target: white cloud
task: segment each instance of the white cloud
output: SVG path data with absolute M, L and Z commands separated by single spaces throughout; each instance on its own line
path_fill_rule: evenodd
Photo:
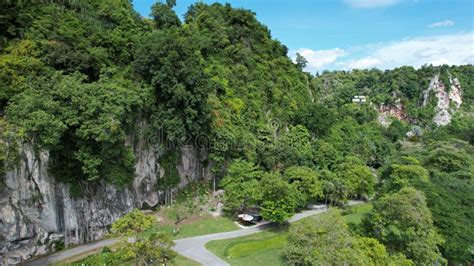
M 449 20 L 445 20 L 437 22 L 436 22 L 432 24 L 431 23 L 428 27 L 432 28 L 439 27 L 446 27 L 453 26 L 455 23 L 453 21 Z
M 316 71 L 324 68 L 333 63 L 337 61 L 337 59 L 345 55 L 346 53 L 344 50 L 337 48 L 326 50 L 313 50 L 306 48 L 302 48 L 291 52 L 293 61 L 295 61 L 296 53 L 298 53 L 304 57 L 308 62 L 307 66 L 307 70 L 312 71 Z
M 474 63 L 474 32 L 469 33 L 465 33 L 427 37 L 412 38 L 390 43 L 376 45 L 374 50 L 373 45 L 367 46 L 370 51 L 368 51 L 368 56 L 343 62 L 336 63 L 346 69 L 363 68 L 369 68 L 376 67 L 382 69 L 390 69 L 405 65 L 416 67 L 420 67 L 425 64 L 431 64 L 436 65 L 447 64 L 451 65 L 470 64 Z
M 451 65 L 474 64 L 474 32 L 463 33 L 425 37 L 408 38 L 397 41 L 385 43 L 368 44 L 363 46 L 354 47 L 345 50 L 338 48 L 323 50 L 314 50 L 306 48 L 290 51 L 291 58 L 295 61 L 296 53 L 300 53 L 308 62 L 306 70 L 313 73 L 327 69 L 330 70 L 340 70 L 363 69 L 377 68 L 382 70 L 391 69 L 402 66 L 411 66 L 418 68 L 426 64 L 440 65 L 445 64 Z
M 359 59 L 347 61 L 344 65 L 347 67 L 345 68 L 354 69 L 367 69 L 375 67 L 381 63 L 380 59 L 368 57 L 366 58 Z
M 377 8 L 391 6 L 399 3 L 402 0 L 344 0 L 345 4 L 355 8 Z

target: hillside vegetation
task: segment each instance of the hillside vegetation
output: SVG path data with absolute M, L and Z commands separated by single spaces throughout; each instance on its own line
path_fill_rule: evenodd
M 104 181 L 124 189 L 134 180 L 135 155 L 133 148 L 138 135 L 143 134 L 149 145 L 161 147 L 164 163 L 174 165 L 179 147 L 186 144 L 205 149 L 219 187 L 224 189 L 224 212 L 231 216 L 243 211 L 259 209 L 265 219 L 280 223 L 313 201 L 342 205 L 352 198 L 374 199 L 374 209 L 349 231 L 342 223 L 338 235 L 350 235 L 355 241 L 333 245 L 358 246 L 358 253 L 336 257 L 342 263 L 359 256 L 358 261 L 377 264 L 373 248 L 386 249 L 388 256 L 419 265 L 452 262 L 466 263 L 472 259 L 474 208 L 474 69 L 473 65 L 405 67 L 384 71 L 374 70 L 335 71 L 313 75 L 302 70 L 305 64 L 303 57 L 295 64 L 288 56 L 288 48 L 272 37 L 269 29 L 258 21 L 254 12 L 234 8 L 227 4 L 206 4 L 199 2 L 191 5 L 181 21 L 173 10 L 176 1 L 158 2 L 152 6 L 151 19 L 139 17 L 128 0 L 53 0 L 49 1 L 6 1 L 0 2 L 0 175 L 15 167 L 22 143 L 32 143 L 37 151 L 48 150 L 51 158 L 48 171 L 59 181 L 71 184 L 71 195 L 82 197 L 81 183 Z M 433 122 L 439 101 L 434 92 L 424 93 L 436 74 L 448 94 L 456 78 L 460 84 L 462 100 L 460 108 L 451 107 L 452 122 L 445 126 L 438 126 Z M 288 263 L 314 265 L 329 258 L 301 248 L 292 237 L 285 252 Z M 156 189 L 173 188 L 181 181 L 175 173 L 167 173 Z M 309 245 L 316 245 L 313 232 L 303 225 L 292 232 L 306 238 Z M 379 121 L 379 114 L 388 111 L 390 123 L 384 126 Z M 351 103 L 355 95 L 367 96 L 367 104 Z

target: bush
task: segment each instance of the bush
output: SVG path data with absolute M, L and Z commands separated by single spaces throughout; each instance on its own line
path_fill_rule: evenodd
M 127 214 L 113 223 L 111 231 L 113 235 L 134 235 L 141 232 L 145 231 L 151 228 L 156 222 L 156 218 L 150 215 L 146 215 L 138 209 L 134 209 L 133 211 Z

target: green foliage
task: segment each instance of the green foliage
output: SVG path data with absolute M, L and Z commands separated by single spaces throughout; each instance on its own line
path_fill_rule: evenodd
M 350 197 L 369 197 L 373 195 L 375 187 L 376 180 L 374 175 L 368 167 L 361 162 L 358 158 L 351 156 L 347 156 L 335 167 L 334 171 L 339 179 L 343 182 L 348 189 L 349 190 L 348 195 Z
M 326 213 L 309 218 L 291 227 L 288 237 L 288 242 L 282 252 L 282 254 L 288 265 L 350 265 L 413 265 L 410 260 L 399 257 L 394 261 L 395 258 L 389 255 L 384 246 L 380 242 L 373 238 L 361 237 L 351 235 L 340 213 L 336 210 L 332 210 Z
M 387 205 L 402 199 L 391 194 L 401 189 L 404 194 L 410 185 L 425 192 L 434 224 L 447 241 L 443 244 L 436 240 L 431 226 L 406 228 L 383 224 L 387 234 L 377 238 L 384 244 L 394 239 L 410 247 L 405 251 L 397 245 L 387 245 L 388 252 L 406 252 L 407 257 L 432 264 L 433 246 L 439 245 L 443 256 L 454 262 L 468 262 L 472 243 L 472 195 L 474 164 L 472 107 L 474 102 L 474 66 L 424 66 L 418 69 L 402 67 L 387 71 L 363 70 L 325 72 L 314 77 L 302 70 L 308 62 L 299 54 L 295 65 L 287 55 L 288 49 L 271 36 L 269 29 L 260 23 L 252 11 L 232 8 L 229 4 L 207 4 L 200 2 L 191 5 L 182 23 L 173 10 L 176 0 L 161 1 L 153 5 L 150 19 L 140 18 L 128 0 L 80 1 L 9 1 L 0 3 L 0 78 L 0 175 L 9 170 L 17 160 L 21 141 L 32 143 L 37 151 L 48 150 L 50 157 L 49 171 L 60 181 L 69 183 L 70 195 L 78 197 L 91 182 L 105 181 L 124 188 L 134 177 L 134 149 L 138 139 L 134 131 L 138 123 L 147 127 L 144 132 L 165 132 L 165 140 L 178 146 L 203 140 L 208 147 L 210 166 L 225 191 L 225 211 L 230 214 L 259 207 L 266 218 L 280 222 L 311 200 L 318 200 L 339 206 L 354 197 L 375 197 Z M 445 85 L 454 85 L 457 77 L 463 91 L 463 104 L 450 125 L 435 129 L 432 122 L 437 100 L 430 94 L 426 106 L 420 106 L 431 78 L 437 74 Z M 383 248 L 374 239 L 350 239 L 350 247 L 358 246 L 347 255 L 360 264 L 393 264 L 393 259 L 382 260 Z M 179 182 L 177 149 L 172 148 L 160 156 L 160 164 L 165 170 L 165 175 L 156 188 L 169 191 Z M 396 120 L 386 129 L 376 121 L 377 107 L 401 105 L 401 121 Z M 404 140 L 411 123 L 425 134 Z M 368 104 L 352 104 L 352 97 L 365 94 Z M 134 257 L 138 251 L 129 246 L 128 263 L 138 263 Z M 380 173 L 381 184 L 377 187 L 375 173 Z M 149 145 L 163 140 L 150 137 Z M 425 214 L 424 206 L 414 204 Z M 186 210 L 196 205 L 186 203 Z M 399 253 L 399 260 L 409 263 Z M 410 231 L 405 235 L 395 230 Z
M 261 212 L 262 217 L 266 220 L 279 223 L 283 222 L 294 214 L 296 209 L 300 204 L 301 194 L 296 187 L 285 182 L 279 174 L 275 173 L 269 173 L 264 175 L 264 176 L 260 182 L 261 191 L 262 195 Z
M 431 178 L 432 185 L 424 188 L 425 193 L 427 196 L 427 203 L 433 215 L 433 222 L 445 240 L 441 247 L 441 251 L 444 257 L 450 261 L 463 263 L 467 263 L 471 258 L 472 239 L 474 239 L 474 233 L 471 229 L 474 225 L 472 217 L 474 217 L 474 184 L 472 180 L 460 179 L 446 174 L 436 173 Z
M 145 215 L 141 210 L 135 209 L 131 212 L 130 212 L 117 220 L 112 224 L 111 232 L 113 235 L 132 236 L 138 233 L 143 232 L 153 227 L 157 221 L 155 217 L 151 215 Z
M 455 136 L 460 139 L 468 142 L 472 145 L 474 145 L 474 117 L 472 116 L 463 116 L 459 114 L 455 114 L 451 122 L 447 127 L 446 129 L 449 139 L 449 136 Z M 442 130 L 437 130 L 440 131 Z
M 176 252 L 172 250 L 174 243 L 169 234 L 159 232 L 157 233 L 152 233 L 146 236 L 137 238 L 132 244 L 127 241 L 123 242 L 116 252 L 121 255 L 120 260 L 115 261 L 119 263 L 129 261 L 133 264 L 145 264 L 152 263 L 167 264 L 177 256 Z
M 338 123 L 331 127 L 330 132 L 328 137 L 323 140 L 331 143 L 331 145 L 343 155 L 351 155 L 356 156 L 369 165 L 374 167 L 378 167 L 385 163 L 386 158 L 392 153 L 393 149 L 392 145 L 387 142 L 382 133 L 381 127 L 373 122 L 369 124 L 359 125 L 353 118 L 345 118 L 345 120 Z
M 466 263 L 470 260 L 473 234 L 472 230 L 468 229 L 473 227 L 474 208 L 473 203 L 474 188 L 472 163 L 474 154 L 472 146 L 463 141 L 454 140 L 439 142 L 433 142 L 416 150 L 410 150 L 410 154 L 417 157 L 430 173 L 430 184 L 422 183 L 417 187 L 425 192 L 427 199 L 427 204 L 433 215 L 433 221 L 439 232 L 446 241 L 441 246 L 441 250 L 443 257 L 447 258 L 450 262 Z
M 40 60 L 36 58 L 39 54 L 40 48 L 38 43 L 30 40 L 23 40 L 13 44 L 5 49 L 6 54 L 0 54 L 0 113 L 3 111 L 10 98 L 24 90 L 24 83 L 26 83 L 28 79 L 42 74 L 46 74 L 46 70 L 44 65 Z
M 344 107 L 340 111 L 352 116 L 359 122 L 370 120 L 375 114 L 369 105 L 365 105 L 353 106 L 349 104 L 353 96 L 358 95 L 365 95 L 374 103 L 379 105 L 383 104 L 387 106 L 393 105 L 400 101 L 404 106 L 402 114 L 407 116 L 407 120 L 422 125 L 431 125 L 435 113 L 436 103 L 436 98 L 430 95 L 426 106 L 419 106 L 423 99 L 423 95 L 422 91 L 427 89 L 430 81 L 436 74 L 440 75 L 441 82 L 447 86 L 449 92 L 450 78 L 457 77 L 464 91 L 462 109 L 471 110 L 474 97 L 471 89 L 474 81 L 472 74 L 474 70 L 473 65 L 459 66 L 436 66 L 428 65 L 415 70 L 413 67 L 405 66 L 382 72 L 376 69 L 368 70 L 354 70 L 350 72 L 342 71 L 325 72 L 321 75 L 315 76 L 311 82 L 314 92 L 319 96 L 320 102 L 328 106 Z
M 295 118 L 295 122 L 304 126 L 318 137 L 323 137 L 327 135 L 328 131 L 331 127 L 339 119 L 339 115 L 336 109 L 320 104 L 310 104 L 312 105 L 307 105 L 297 111 Z
M 469 175 L 468 173 L 474 173 L 474 160 L 473 156 L 468 155 L 464 149 L 460 149 L 449 145 L 440 145 L 438 146 L 434 146 L 424 164 L 439 171 L 461 176 L 465 173 L 465 177 L 469 179 L 474 179 L 473 175 Z
M 176 27 L 180 26 L 181 22 L 176 14 L 172 9 L 175 3 L 170 3 L 169 0 L 167 4 L 159 3 L 161 2 L 156 2 L 152 7 L 151 15 L 153 18 L 158 29 L 164 29 L 172 27 Z
M 165 172 L 164 177 L 159 179 L 158 185 L 158 189 L 162 190 L 171 189 L 180 183 L 180 178 L 177 166 L 178 166 L 179 162 L 179 158 L 177 152 L 173 151 L 169 151 L 160 157 L 160 164 Z
M 303 197 L 300 200 L 300 206 L 304 206 L 309 200 L 317 200 L 323 198 L 323 192 L 322 183 L 319 179 L 317 172 L 307 167 L 302 167 L 294 166 L 286 169 L 284 173 L 283 178 L 289 183 L 296 187 L 301 193 Z
M 33 143 L 37 149 L 48 149 L 52 158 L 50 167 L 54 175 L 60 180 L 71 184 L 71 194 L 80 195 L 80 181 L 102 179 L 120 186 L 126 185 L 133 177 L 134 169 L 134 157 L 131 149 L 124 147 L 125 135 L 128 134 L 135 117 L 134 113 L 143 105 L 140 95 L 142 88 L 128 77 L 126 68 L 132 58 L 133 47 L 147 28 L 127 0 L 111 1 L 101 1 L 51 1 L 47 3 L 36 2 L 27 4 L 17 1 L 2 3 L 2 10 L 8 10 L 12 13 L 0 19 L 0 27 L 9 29 L 1 36 L 6 48 L 0 51 L 0 115 L 4 115 L 4 108 L 9 121 L 25 131 L 25 140 Z M 78 71 L 84 75 L 72 74 Z
M 397 191 L 402 188 L 407 186 L 418 187 L 422 187 L 429 183 L 429 173 L 423 166 L 419 165 L 415 165 L 407 164 L 409 165 L 392 164 L 384 171 L 383 176 L 385 182 L 383 186 L 386 191 Z
M 390 139 L 393 142 L 404 139 L 405 136 L 408 130 L 408 128 L 406 124 L 401 121 L 397 119 L 395 119 L 386 130 L 384 133 L 386 137 Z
M 349 104 L 344 104 L 340 110 L 340 115 L 344 117 L 351 117 L 355 120 L 360 124 L 368 123 L 375 120 L 376 119 L 378 114 L 376 110 L 371 106 L 366 104 L 359 104 L 353 103 Z
M 49 79 L 40 79 L 30 82 L 26 90 L 12 99 L 7 111 L 9 118 L 25 130 L 27 137 L 39 148 L 50 149 L 53 162 L 51 169 L 61 180 L 73 183 L 78 180 L 97 180 L 102 177 L 109 182 L 122 186 L 126 184 L 134 177 L 134 156 L 129 148 L 124 145 L 126 134 L 135 117 L 133 113 L 142 103 L 140 88 L 130 81 L 118 78 L 103 77 L 96 83 L 83 83 L 83 76 L 64 76 L 56 75 Z
M 431 213 L 426 204 L 425 197 L 422 192 L 410 187 L 406 187 L 395 193 L 384 195 L 374 203 L 373 211 L 366 216 L 363 221 L 364 226 L 369 236 L 377 239 L 386 246 L 389 252 L 396 253 L 403 253 L 408 258 L 419 264 L 426 264 L 443 263 L 444 261 L 439 251 L 439 247 L 443 242 L 442 237 L 437 233 L 433 224 Z
M 301 54 L 297 53 L 296 56 L 296 64 L 300 69 L 304 69 L 307 66 L 308 62 Z
M 2 187 L 4 173 L 5 174 L 7 171 L 12 169 L 20 159 L 20 146 L 19 142 L 22 136 L 22 131 L 12 125 L 0 117 L 0 187 Z
M 253 163 L 241 160 L 234 160 L 229 167 L 226 176 L 221 180 L 220 185 L 225 189 L 224 200 L 224 210 L 229 213 L 234 213 L 255 206 L 261 198 L 259 184 L 259 180 L 262 178 L 263 172 L 256 167 Z
M 104 249 L 101 254 L 87 257 L 87 258 L 81 261 L 79 265 L 99 265 L 103 264 L 108 265 L 137 265 L 160 264 L 166 265 L 172 261 L 177 256 L 176 252 L 171 249 L 174 245 L 169 234 L 158 232 L 159 233 L 154 233 L 144 236 L 140 236 L 134 241 L 130 242 L 124 238 L 113 251 Z
M 211 90 L 210 81 L 205 73 L 202 59 L 197 46 L 196 35 L 192 34 L 184 29 L 173 28 L 166 30 L 152 32 L 146 36 L 136 53 L 136 58 L 133 64 L 136 70 L 154 89 L 155 107 L 151 118 L 154 130 L 164 130 L 168 139 L 173 141 L 185 139 L 190 136 L 194 136 L 208 131 L 210 115 L 210 109 L 207 103 L 207 97 Z
M 275 153 L 278 159 L 278 162 L 280 162 L 287 166 L 292 165 L 301 165 L 308 164 L 311 160 L 312 156 L 311 137 L 308 130 L 304 126 L 300 125 L 290 126 L 288 132 L 285 132 L 279 139 L 276 145 Z
M 292 227 L 288 239 L 288 243 L 283 252 L 283 256 L 289 265 L 312 265 L 317 263 L 322 264 L 347 264 L 355 258 L 355 253 L 351 248 L 351 238 L 347 226 L 341 216 L 337 211 L 331 211 L 329 212 L 304 221 Z M 331 252 L 331 250 L 337 250 L 337 252 Z
M 331 142 L 323 140 L 316 140 L 314 147 L 313 155 L 313 160 L 316 166 L 321 169 L 332 169 L 340 159 L 342 156 L 342 152 L 336 149 Z

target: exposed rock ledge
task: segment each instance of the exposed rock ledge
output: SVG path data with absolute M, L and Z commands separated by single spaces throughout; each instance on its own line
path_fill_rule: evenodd
M 439 75 L 435 75 L 431 80 L 429 86 L 427 90 L 423 91 L 423 106 L 426 106 L 429 100 L 430 92 L 434 92 L 437 99 L 437 105 L 435 111 L 436 112 L 433 121 L 437 126 L 444 126 L 450 123 L 452 116 L 460 107 L 462 103 L 462 89 L 458 79 L 450 77 L 450 87 L 449 94 L 446 90 L 446 87 L 444 83 L 439 80 Z
M 135 180 L 128 188 L 120 190 L 111 185 L 102 182 L 86 183 L 82 184 L 86 195 L 82 198 L 70 198 L 68 184 L 58 182 L 46 172 L 49 158 L 47 151 L 36 154 L 30 145 L 25 144 L 21 152 L 21 161 L 16 169 L 7 173 L 4 182 L 6 187 L 0 187 L 0 264 L 17 264 L 36 256 L 44 254 L 53 250 L 59 241 L 69 243 L 78 243 L 97 239 L 103 236 L 108 225 L 136 207 L 149 206 L 155 206 L 163 200 L 163 193 L 157 190 L 156 185 L 160 177 L 164 176 L 164 171 L 158 163 L 159 153 L 151 149 L 143 150 L 139 149 L 135 151 L 137 159 Z M 177 166 L 181 177 L 180 187 L 185 186 L 189 181 L 205 178 L 209 175 L 209 171 L 203 165 L 203 160 L 207 157 L 204 151 L 199 151 L 191 146 L 183 146 L 181 150 L 181 163 Z
M 402 121 L 403 120 L 407 120 L 407 116 L 405 112 L 405 108 L 403 104 L 401 102 L 400 98 L 397 98 L 394 104 L 381 104 L 378 108 L 377 110 L 379 114 L 378 119 L 379 122 L 382 126 L 387 127 L 392 123 L 392 117 Z

